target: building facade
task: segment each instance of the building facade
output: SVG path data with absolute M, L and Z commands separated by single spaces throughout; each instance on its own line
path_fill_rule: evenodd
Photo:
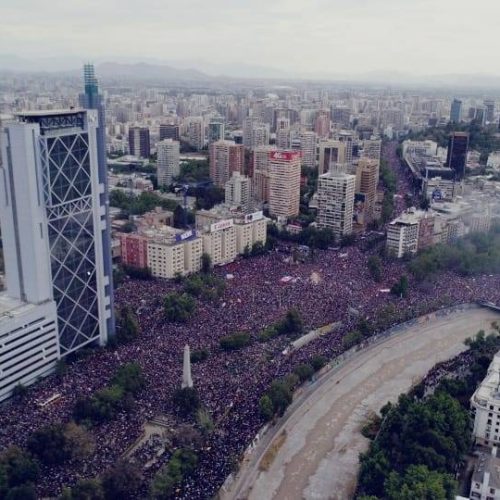
M 345 173 L 332 167 L 330 171 L 319 176 L 318 181 L 318 227 L 327 228 L 332 230 L 336 237 L 340 237 L 352 233 L 355 190 L 356 176 Z
M 138 126 L 129 128 L 129 153 L 133 156 L 141 158 L 149 158 L 150 154 L 150 133 L 148 127 L 136 127 Z
M 157 143 L 157 174 L 158 186 L 167 187 L 173 182 L 173 178 L 179 175 L 180 171 L 180 162 L 179 158 L 180 154 L 180 143 L 171 139 L 166 139 Z
M 300 185 L 301 167 L 300 152 L 292 151 L 274 151 L 269 154 L 269 213 L 273 216 L 287 218 L 294 217 L 299 214 L 300 196 Z
M 469 134 L 465 132 L 454 132 L 449 135 L 446 166 L 454 171 L 456 180 L 460 181 L 464 179 L 467 160 L 468 145 L 469 139 Z
M 216 186 L 223 188 L 234 172 L 242 173 L 244 166 L 244 146 L 230 141 L 223 140 L 212 143 L 209 148 L 210 165 L 210 177 Z
M 58 339 L 60 355 L 64 356 L 92 343 L 105 344 L 110 333 L 108 329 L 111 316 L 110 279 L 105 273 L 103 235 L 107 223 L 103 197 L 106 188 L 99 181 L 97 150 L 98 115 L 95 111 L 70 110 L 25 113 L 18 115 L 17 121 L 6 124 L 3 135 L 4 158 L 8 158 L 4 169 L 6 182 L 2 195 L 4 203 L 0 209 L 5 261 L 7 270 L 6 283 L 10 296 L 19 300 L 37 304 L 53 298 L 57 308 Z

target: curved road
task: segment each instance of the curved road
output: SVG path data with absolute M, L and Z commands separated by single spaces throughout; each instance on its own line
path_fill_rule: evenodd
M 356 487 L 359 453 L 366 451 L 369 441 L 360 434 L 360 429 L 370 413 L 378 410 L 389 401 L 395 401 L 399 394 L 406 392 L 436 364 L 455 356 L 465 349 L 463 340 L 481 329 L 490 331 L 492 321 L 499 320 L 499 315 L 490 310 L 475 308 L 439 317 L 434 315 L 422 318 L 419 323 L 360 352 L 337 369 L 326 374 L 300 394 L 282 419 L 264 437 L 250 456 L 245 459 L 238 475 L 227 491 L 221 491 L 221 500 L 247 499 L 251 500 L 350 499 Z M 273 443 L 278 450 L 267 470 L 259 470 L 259 463 Z M 283 431 L 287 435 L 283 443 Z M 275 445 L 281 439 L 281 446 Z

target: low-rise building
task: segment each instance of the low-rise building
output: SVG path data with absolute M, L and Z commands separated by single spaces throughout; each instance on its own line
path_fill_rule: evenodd
M 469 498 L 472 500 L 500 500 L 500 459 L 497 455 L 497 447 L 493 447 L 491 451 L 482 451 L 478 453 L 477 460 L 471 479 L 471 485 Z
M 500 441 L 500 351 L 494 357 L 488 368 L 487 375 L 476 390 L 471 398 L 471 409 L 474 417 L 474 421 L 472 435 L 477 444 L 488 446 L 497 445 Z

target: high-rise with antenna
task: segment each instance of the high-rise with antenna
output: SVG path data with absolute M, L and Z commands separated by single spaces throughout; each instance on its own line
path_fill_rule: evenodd
M 97 151 L 98 177 L 99 183 L 105 188 L 100 194 L 100 202 L 101 208 L 104 212 L 106 223 L 102 230 L 102 238 L 104 265 L 104 274 L 109 284 L 106 289 L 106 294 L 109 298 L 111 315 L 108 321 L 108 335 L 114 335 L 115 326 L 113 288 L 113 283 L 110 224 L 109 211 L 108 181 L 107 174 L 106 140 L 105 119 L 105 109 L 103 101 L 103 96 L 99 92 L 98 84 L 93 64 L 88 63 L 83 66 L 84 82 L 84 93 L 80 95 L 80 105 L 85 109 L 92 109 L 97 111 L 98 118 L 97 135 Z

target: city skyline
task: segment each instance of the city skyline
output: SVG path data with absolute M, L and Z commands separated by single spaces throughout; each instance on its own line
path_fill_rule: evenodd
M 241 75 L 255 67 L 260 68 L 262 77 L 272 68 L 274 76 L 305 78 L 356 76 L 377 72 L 407 73 L 416 77 L 459 73 L 500 75 L 500 63 L 491 57 L 491 48 L 495 46 L 495 20 L 500 12 L 500 6 L 481 0 L 474 4 L 474 12 L 483 27 L 472 37 L 467 35 L 471 21 L 469 6 L 463 1 L 441 0 L 437 3 L 424 0 L 413 2 L 403 10 L 392 0 L 361 1 L 353 2 L 316 0 L 305 9 L 302 4 L 294 0 L 280 0 L 270 5 L 258 0 L 244 6 L 223 0 L 208 4 L 192 1 L 168 6 L 154 0 L 147 0 L 138 6 L 118 4 L 114 1 L 98 2 L 73 2 L 62 10 L 57 2 L 39 7 L 30 0 L 24 0 L 3 8 L 0 24 L 0 44 L 6 61 L 6 53 L 29 59 L 50 54 L 56 60 L 88 58 L 94 60 L 161 61 L 182 68 L 195 68 L 210 74 L 224 74 L 238 66 Z M 116 15 L 117 10 L 129 12 L 125 19 Z M 26 17 L 26 11 L 34 12 L 36 16 Z

